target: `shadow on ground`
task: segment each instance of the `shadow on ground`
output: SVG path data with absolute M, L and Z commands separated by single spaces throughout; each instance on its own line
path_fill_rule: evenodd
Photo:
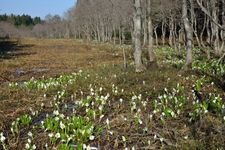
M 0 59 L 10 59 L 21 56 L 30 55 L 35 53 L 23 51 L 25 49 L 23 48 L 28 48 L 34 46 L 32 45 L 23 45 L 18 41 L 20 40 L 12 40 L 5 38 L 0 38 Z

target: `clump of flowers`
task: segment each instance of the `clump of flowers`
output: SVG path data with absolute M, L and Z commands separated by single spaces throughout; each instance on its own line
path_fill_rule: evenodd
M 158 95 L 158 99 L 154 101 L 154 109 L 153 113 L 156 114 L 160 114 L 161 120 L 162 120 L 166 117 L 170 117 L 175 118 L 179 115 L 180 115 L 186 103 L 186 98 L 184 95 L 184 87 L 179 84 L 177 84 L 177 87 L 172 89 L 172 90 L 170 93 L 166 87 L 164 90 L 164 94 L 159 96 Z
M 26 126 L 30 125 L 32 123 L 32 119 L 30 115 L 26 114 L 24 115 L 23 115 L 18 118 L 14 121 L 12 123 L 11 127 L 11 131 L 13 134 L 17 133 L 18 135 L 19 129 L 19 128 L 23 126 L 23 127 Z

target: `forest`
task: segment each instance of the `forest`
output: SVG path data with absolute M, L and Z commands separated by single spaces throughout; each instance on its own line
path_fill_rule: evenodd
M 43 19 L 26 15 L 0 15 L 0 150 L 22 149 L 32 150 L 37 149 L 81 150 L 120 149 L 130 150 L 147 149 L 216 149 L 223 150 L 225 146 L 225 0 L 77 0 L 74 5 L 62 16 L 49 14 Z

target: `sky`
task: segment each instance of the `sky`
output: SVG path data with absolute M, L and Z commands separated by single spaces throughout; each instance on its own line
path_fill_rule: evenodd
M 42 18 L 42 19 L 46 18 L 44 17 L 49 14 L 56 15 L 56 14 L 62 16 L 67 10 L 73 6 L 74 6 L 76 0 L 0 0 L 0 14 L 14 14 L 18 15 L 27 14 L 32 16 L 33 17 L 37 16 Z

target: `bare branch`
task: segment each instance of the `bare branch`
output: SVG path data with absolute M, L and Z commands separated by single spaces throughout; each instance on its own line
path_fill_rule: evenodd
M 200 0 L 196 0 L 198 4 L 201 9 L 209 18 L 212 22 L 222 30 L 225 31 L 225 27 L 221 25 L 211 16 L 209 11 L 203 6 L 202 1 L 202 0 L 201 1 L 200 3 Z

